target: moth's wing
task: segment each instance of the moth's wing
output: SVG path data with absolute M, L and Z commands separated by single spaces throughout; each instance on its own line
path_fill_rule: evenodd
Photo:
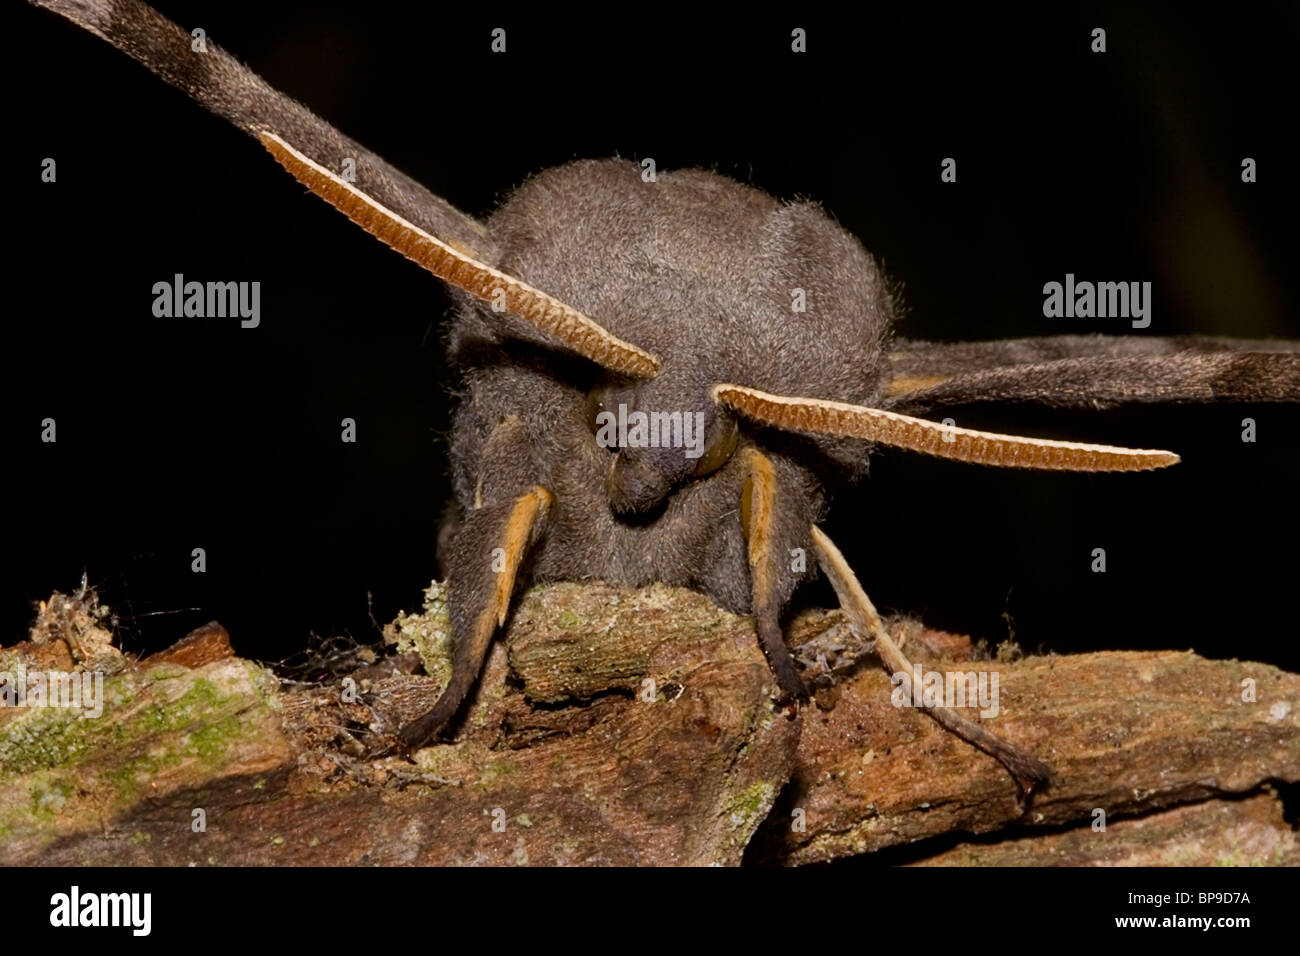
M 1163 336 L 1088 334 L 999 339 L 990 341 L 944 343 L 895 337 L 888 352 L 887 390 L 895 394 L 909 390 L 908 381 L 930 378 L 942 378 L 994 368 L 1080 358 L 1099 358 L 1154 357 L 1185 353 L 1254 352 L 1300 352 L 1300 342 L 1275 339 L 1247 339 L 1195 335 Z
M 1107 408 L 1126 404 L 1300 401 L 1300 342 L 1202 337 L 1151 337 L 1090 335 L 950 344 L 898 341 L 886 359 L 884 407 L 909 414 L 928 414 L 940 408 L 991 402 L 1027 402 L 1062 408 Z
M 637 346 L 619 339 L 580 312 L 496 268 L 497 251 L 487 227 L 435 195 L 262 80 L 207 38 L 196 51 L 195 38 L 139 0 L 33 0 L 114 45 L 215 113 L 254 136 L 296 179 L 368 232 L 449 283 L 521 317 L 577 353 L 605 367 L 639 378 L 657 374 L 659 361 Z

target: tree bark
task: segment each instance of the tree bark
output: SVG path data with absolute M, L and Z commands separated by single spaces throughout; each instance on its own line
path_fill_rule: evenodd
M 1297 850 L 1272 784 L 1300 781 L 1300 678 L 1264 664 L 1204 660 L 1184 651 L 984 660 L 968 639 L 895 618 L 888 625 L 926 670 L 998 673 L 998 712 L 988 726 L 1052 766 L 1053 784 L 1026 804 L 1001 764 L 946 733 L 918 708 L 892 706 L 890 679 L 837 612 L 806 612 L 789 627 L 791 644 L 817 697 L 800 710 L 781 705 L 750 620 L 728 614 L 693 592 L 659 586 L 631 591 L 597 584 L 537 586 L 522 596 L 452 740 L 404 757 L 368 755 L 391 744 L 396 728 L 434 703 L 448 672 L 448 632 L 442 588 L 433 585 L 422 614 L 401 616 L 387 628 L 388 654 L 361 647 L 318 663 L 328 674 L 313 682 L 283 682 L 261 665 L 234 657 L 225 630 L 210 624 L 161 654 L 136 662 L 117 654 L 91 591 L 50 599 L 26 642 L 0 652 L 0 671 L 102 673 L 103 714 L 90 719 L 69 708 L 0 707 L 0 863 L 22 864 L 802 864 L 882 851 L 881 862 L 1002 864 L 1168 862 L 1293 863 Z

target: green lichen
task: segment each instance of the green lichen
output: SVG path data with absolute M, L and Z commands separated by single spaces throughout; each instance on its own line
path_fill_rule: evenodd
M 190 760 L 214 769 L 227 760 L 233 743 L 243 737 L 246 714 L 274 693 L 278 684 L 258 666 L 243 661 L 214 665 L 204 676 L 170 665 L 113 675 L 104 682 L 105 713 L 98 718 L 83 718 L 78 711 L 62 708 L 31 708 L 0 725 L 0 781 L 11 781 L 12 787 L 0 786 L 0 831 L 10 836 L 78 812 L 77 807 L 88 798 L 97 803 L 107 796 L 128 805 L 149 794 L 161 773 Z
M 426 773 L 446 779 L 452 779 L 465 772 L 466 764 L 461 754 L 460 745 L 448 744 L 436 744 L 421 749 L 413 756 L 417 766 Z
M 198 727 L 191 736 L 195 755 L 211 761 L 224 753 L 232 722 L 230 717 L 218 716 L 232 704 L 247 706 L 247 696 L 244 687 L 233 695 L 222 692 L 210 679 L 196 678 L 177 699 L 168 700 L 170 677 L 159 674 L 160 667 L 139 675 L 131 674 L 113 678 L 105 684 L 125 681 L 140 685 L 137 693 L 115 696 L 105 686 L 106 699 L 139 699 L 147 689 L 150 700 L 122 719 L 83 718 L 79 712 L 64 708 L 34 708 L 9 721 L 0 732 L 0 774 L 14 776 L 74 764 L 107 750 L 156 736 L 179 731 L 197 721 L 218 717 L 214 724 Z
M 756 827 L 772 804 L 776 793 L 776 788 L 772 783 L 760 781 L 746 788 L 725 804 L 723 812 L 733 826 L 748 831 Z
M 581 623 L 581 619 L 576 613 L 566 609 L 559 614 L 556 619 L 557 625 L 563 628 L 571 628 L 575 627 Z
M 486 788 L 491 786 L 513 771 L 513 766 L 505 761 L 493 761 L 485 765 L 480 774 L 478 782 L 479 787 Z
M 417 615 L 402 613 L 384 629 L 384 639 L 400 653 L 416 652 L 420 656 L 427 674 L 435 678 L 445 686 L 450 679 L 452 671 L 452 653 L 451 632 L 445 586 L 434 581 L 425 592 L 424 611 Z
M 218 767 L 225 761 L 230 742 L 238 738 L 242 725 L 238 715 L 230 715 L 181 736 L 173 744 L 165 738 L 163 745 L 137 758 L 113 767 L 107 774 L 121 800 L 130 800 L 139 795 L 152 779 L 167 768 L 174 767 L 189 759 L 197 759 L 204 767 Z
M 33 782 L 28 791 L 31 801 L 31 814 L 34 819 L 44 822 L 50 822 L 74 793 L 73 787 L 63 780 Z

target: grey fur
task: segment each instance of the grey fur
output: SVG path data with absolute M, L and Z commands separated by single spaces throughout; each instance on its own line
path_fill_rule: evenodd
M 878 402 L 881 347 L 893 313 L 878 267 L 857 241 L 811 204 L 787 205 L 721 176 L 697 170 L 659 174 L 657 183 L 642 183 L 639 167 L 629 161 L 582 161 L 546 171 L 519 188 L 489 222 L 506 270 L 546 289 L 611 330 L 664 358 L 663 372 L 652 380 L 628 384 L 636 408 L 703 412 L 709 422 L 723 413 L 707 395 L 712 383 L 730 381 L 787 394 L 823 393 L 864 405 Z M 453 430 L 452 455 L 459 516 L 471 516 L 479 481 L 484 505 L 513 498 L 538 482 L 554 491 L 558 503 L 532 565 L 535 580 L 600 579 L 633 586 L 659 581 L 699 588 L 730 611 L 749 611 L 748 578 L 737 510 L 745 474 L 737 456 L 712 476 L 692 480 L 683 473 L 692 465 L 680 448 L 623 451 L 666 477 L 673 489 L 652 522 L 623 522 L 610 509 L 604 482 L 616 456 L 597 445 L 586 417 L 587 391 L 599 377 L 556 352 L 505 348 L 510 339 L 537 339 L 533 329 L 460 294 L 451 356 L 464 371 L 464 392 Z M 866 470 L 867 448 L 857 441 L 774 438 L 771 454 L 792 501 L 788 533 L 792 546 L 807 547 L 807 528 L 823 511 L 828 491 Z M 524 442 L 493 455 L 489 437 L 499 422 L 519 418 Z M 445 535 L 444 565 L 454 578 L 456 563 L 481 559 L 461 552 L 459 534 Z M 807 292 L 808 312 L 791 314 L 792 288 Z M 783 584 L 783 601 L 798 581 L 793 574 Z

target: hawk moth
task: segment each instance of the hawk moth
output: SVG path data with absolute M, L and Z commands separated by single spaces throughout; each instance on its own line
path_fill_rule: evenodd
M 809 203 L 786 204 L 712 173 L 664 173 L 651 185 L 626 161 L 590 161 L 549 170 L 526 183 L 485 223 L 465 216 L 265 84 L 212 45 L 197 55 L 188 35 L 138 3 L 52 3 L 48 5 L 120 47 L 258 139 L 294 176 L 371 232 L 459 290 L 452 349 L 465 374 L 466 401 L 458 414 L 452 446 L 457 504 L 439 539 L 451 585 L 456 664 L 454 680 L 432 712 L 402 733 L 414 747 L 448 724 L 472 684 L 493 631 L 504 620 L 517 579 L 601 578 L 632 585 L 658 580 L 698 588 L 727 609 L 753 614 L 783 694 L 797 699 L 804 691 L 781 638 L 780 613 L 808 573 L 791 568 L 790 551 L 802 549 L 819 558 L 859 629 L 875 636 L 892 671 L 906 666 L 833 544 L 814 528 L 834 493 L 862 476 L 872 441 L 986 464 L 1092 469 L 1157 467 L 1174 463 L 1173 454 L 985 435 L 913 418 L 974 401 L 1025 401 L 1070 407 L 1157 401 L 1295 401 L 1298 371 L 1289 346 L 1228 340 L 1070 337 L 948 346 L 890 341 L 894 304 L 879 268 L 858 242 Z M 702 421 L 703 454 L 673 445 L 601 446 L 595 417 L 620 408 Z M 1004 760 L 1023 784 L 1042 778 L 1046 769 L 948 711 L 934 715 Z M 809 308 L 792 314 L 789 295 L 803 291 Z

